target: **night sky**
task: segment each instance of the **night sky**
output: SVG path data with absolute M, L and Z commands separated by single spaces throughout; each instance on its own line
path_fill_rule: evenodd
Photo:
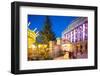
M 56 37 L 61 37 L 62 32 L 63 32 L 74 19 L 78 18 L 79 17 L 69 16 L 50 16 L 49 14 L 49 18 L 52 25 L 51 24 L 53 32 L 55 33 Z M 29 29 L 34 30 L 36 27 L 38 32 L 39 31 L 43 29 L 42 28 L 44 25 L 46 18 L 46 16 L 42 15 L 28 15 L 28 24 L 30 21 L 30 25 L 28 27 Z

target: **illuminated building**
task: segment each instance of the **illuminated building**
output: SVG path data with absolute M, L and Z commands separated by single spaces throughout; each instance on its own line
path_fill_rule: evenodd
M 49 41 L 49 53 L 52 58 L 54 57 L 54 50 L 53 52 L 54 48 L 53 50 L 55 43 L 54 41 Z
M 57 40 L 57 44 L 56 42 L 57 45 L 61 45 L 61 39 L 59 38 L 55 39 Z
M 70 23 L 72 24 L 68 25 L 68 26 L 62 33 L 62 39 L 64 39 L 69 41 L 75 45 L 76 46 L 75 49 L 79 51 L 87 51 L 87 46 L 88 32 L 88 18 L 86 17 L 79 17 L 81 18 L 77 18 Z

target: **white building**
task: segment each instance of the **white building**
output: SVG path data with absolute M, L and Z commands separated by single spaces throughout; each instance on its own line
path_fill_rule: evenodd
M 83 50 L 87 51 L 87 46 L 88 32 L 88 18 L 86 17 L 80 17 L 72 21 L 70 25 L 68 25 L 68 26 L 62 33 L 62 39 L 68 40 L 69 41 L 76 45 L 76 49 L 78 50 L 82 50 L 83 52 Z

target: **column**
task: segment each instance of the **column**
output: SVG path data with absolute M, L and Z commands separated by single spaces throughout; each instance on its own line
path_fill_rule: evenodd
M 74 43 L 76 39 L 76 29 L 74 29 Z
M 72 30 L 71 32 L 71 37 L 70 38 L 72 43 Z
M 83 24 L 83 42 L 85 39 L 85 24 Z

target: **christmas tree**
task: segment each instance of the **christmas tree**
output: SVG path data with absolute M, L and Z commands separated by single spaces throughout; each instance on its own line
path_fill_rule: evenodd
M 47 42 L 52 41 L 56 40 L 56 38 L 54 32 L 52 30 L 52 25 L 50 21 L 50 19 L 47 15 L 46 18 L 46 20 L 42 30 L 40 33 L 42 34 L 40 35 L 42 39 L 42 43 L 49 43 Z

